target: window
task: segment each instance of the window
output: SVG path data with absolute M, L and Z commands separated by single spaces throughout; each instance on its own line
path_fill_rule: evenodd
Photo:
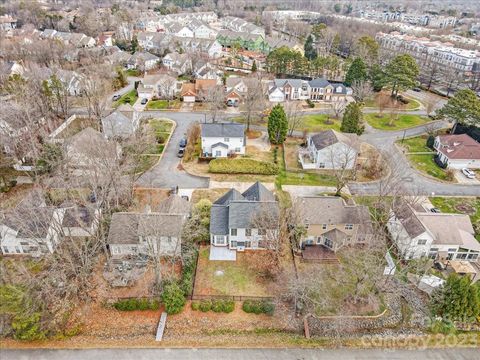
M 333 243 L 330 239 L 326 238 L 325 239 L 324 243 L 328 248 L 332 248 L 333 247 Z
M 245 248 L 251 248 L 251 241 L 246 241 L 245 244 Z
M 323 224 L 322 227 L 323 230 L 326 230 L 327 228 L 327 224 Z
M 226 242 L 225 236 L 221 235 L 221 236 L 216 235 L 214 241 L 215 239 L 215 244 L 218 245 L 225 245 L 225 240 Z
M 15 246 L 15 252 L 17 253 L 21 253 L 21 251 L 20 247 Z
M 231 247 L 233 248 L 237 247 L 237 241 L 231 241 L 230 244 Z
M 419 245 L 426 245 L 427 241 L 426 239 L 419 239 L 417 243 Z
M 264 229 L 258 229 L 258 235 L 266 235 L 266 230 Z
M 247 236 L 251 236 L 251 229 L 247 228 L 246 230 L 245 228 L 245 235 Z
M 230 139 L 227 137 L 225 137 L 224 140 L 224 142 L 229 142 Z
M 7 247 L 3 247 L 3 251 L 6 255 L 7 253 L 8 255 L 9 251 Z
M 353 224 L 345 224 L 345 230 L 352 230 L 353 228 Z
M 238 146 L 237 148 L 236 146 L 235 151 L 237 153 L 241 152 L 241 150 Z
M 321 244 L 322 242 L 322 237 L 317 237 L 317 241 L 316 242 L 317 244 Z
M 461 259 L 463 260 L 467 258 L 467 254 L 465 253 L 458 253 L 456 257 L 456 259 Z
M 469 254 L 467 257 L 468 260 L 475 260 L 477 259 L 479 254 Z
M 237 236 L 237 229 L 232 228 L 231 231 L 230 235 L 233 236 Z

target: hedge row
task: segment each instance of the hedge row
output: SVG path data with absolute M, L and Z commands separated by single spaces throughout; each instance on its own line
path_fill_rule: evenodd
M 119 300 L 112 305 L 116 309 L 122 311 L 147 310 L 158 310 L 160 306 L 159 300 L 153 299 L 141 299 L 134 298 L 130 299 Z
M 235 305 L 234 300 L 202 300 L 200 301 L 192 301 L 191 306 L 192 310 L 197 311 L 199 310 L 203 312 L 207 312 L 211 310 L 218 313 L 219 312 L 229 313 L 234 311 Z
M 239 158 L 231 159 L 220 158 L 212 160 L 209 164 L 209 172 L 213 173 L 236 174 L 246 174 L 269 175 L 276 175 L 279 171 L 279 167 L 273 163 L 246 158 Z
M 187 298 L 192 292 L 193 288 L 194 275 L 197 261 L 198 254 L 198 250 L 194 250 L 190 255 L 185 257 L 184 260 L 182 270 L 182 278 L 179 285 L 183 292 Z
M 275 309 L 275 305 L 272 303 L 268 301 L 256 300 L 247 300 L 243 302 L 242 308 L 244 312 L 250 313 L 259 314 L 263 313 L 269 315 L 273 315 Z

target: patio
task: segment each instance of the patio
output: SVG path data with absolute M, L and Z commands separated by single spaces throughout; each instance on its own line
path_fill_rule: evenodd
M 212 261 L 236 261 L 236 251 L 232 250 L 231 251 L 228 247 L 224 247 L 210 246 L 209 260 Z
M 302 261 L 313 262 L 334 263 L 338 263 L 339 261 L 337 257 L 334 252 L 328 249 L 321 245 L 315 245 L 311 246 L 306 246 L 302 253 Z

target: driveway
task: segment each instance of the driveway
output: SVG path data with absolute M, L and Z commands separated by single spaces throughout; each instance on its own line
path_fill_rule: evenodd
M 142 113 L 142 119 L 149 117 L 160 118 L 167 118 L 176 122 L 177 126 L 173 133 L 169 143 L 164 152 L 162 159 L 155 165 L 138 179 L 136 183 L 136 187 L 155 188 L 171 188 L 177 186 L 180 188 L 186 188 L 190 189 L 197 188 L 208 188 L 209 182 L 208 178 L 193 176 L 177 168 L 181 160 L 177 157 L 178 145 L 181 139 L 186 136 L 187 130 L 190 124 L 196 121 L 202 122 L 204 119 L 204 114 L 179 113 L 156 111 L 147 111 Z

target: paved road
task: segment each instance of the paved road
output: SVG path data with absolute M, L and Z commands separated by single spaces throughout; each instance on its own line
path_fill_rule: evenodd
M 423 176 L 411 167 L 409 161 L 401 151 L 394 145 L 395 141 L 402 139 L 404 137 L 417 136 L 425 133 L 425 125 L 398 131 L 380 131 L 368 128 L 366 133 L 360 137 L 365 141 L 373 145 L 385 154 L 387 161 L 391 168 L 393 173 L 397 179 L 402 179 L 401 184 L 402 189 L 396 189 L 400 194 L 411 195 L 425 195 L 429 196 L 433 194 L 437 195 L 476 196 L 480 196 L 480 186 L 443 183 Z M 360 183 L 351 183 L 347 186 L 352 194 L 369 195 L 382 193 L 380 187 L 386 185 L 381 180 L 380 182 Z M 427 126 L 437 129 L 447 127 L 448 123 L 444 121 L 437 121 Z
M 429 360 L 469 360 L 478 359 L 478 349 L 450 348 L 449 349 L 421 350 L 417 351 L 405 350 L 388 351 L 380 349 L 357 350 L 351 349 L 328 350 L 314 349 L 102 349 L 80 350 L 1 350 L 0 355 L 1 360 L 25 360 L 29 359 L 42 360 L 103 360 L 110 359 L 121 360 L 125 359 L 150 360 L 222 360 L 226 359 L 233 360 L 249 360 L 254 359 L 265 360 L 269 359 L 280 360 L 309 360 L 320 359 L 324 360 L 355 359 L 375 360 L 379 359 L 400 360 L 408 360 L 418 358 Z
M 205 118 L 203 114 L 155 111 L 144 112 L 142 118 L 154 117 L 157 118 L 167 118 L 175 121 L 177 125 L 169 143 L 164 151 L 161 161 L 146 172 L 137 180 L 136 185 L 141 187 L 152 188 L 169 188 L 177 186 L 184 188 L 208 188 L 209 182 L 208 178 L 194 176 L 182 171 L 177 168 L 181 160 L 177 157 L 178 145 L 182 137 L 186 135 L 189 125 L 195 121 L 203 122 Z

